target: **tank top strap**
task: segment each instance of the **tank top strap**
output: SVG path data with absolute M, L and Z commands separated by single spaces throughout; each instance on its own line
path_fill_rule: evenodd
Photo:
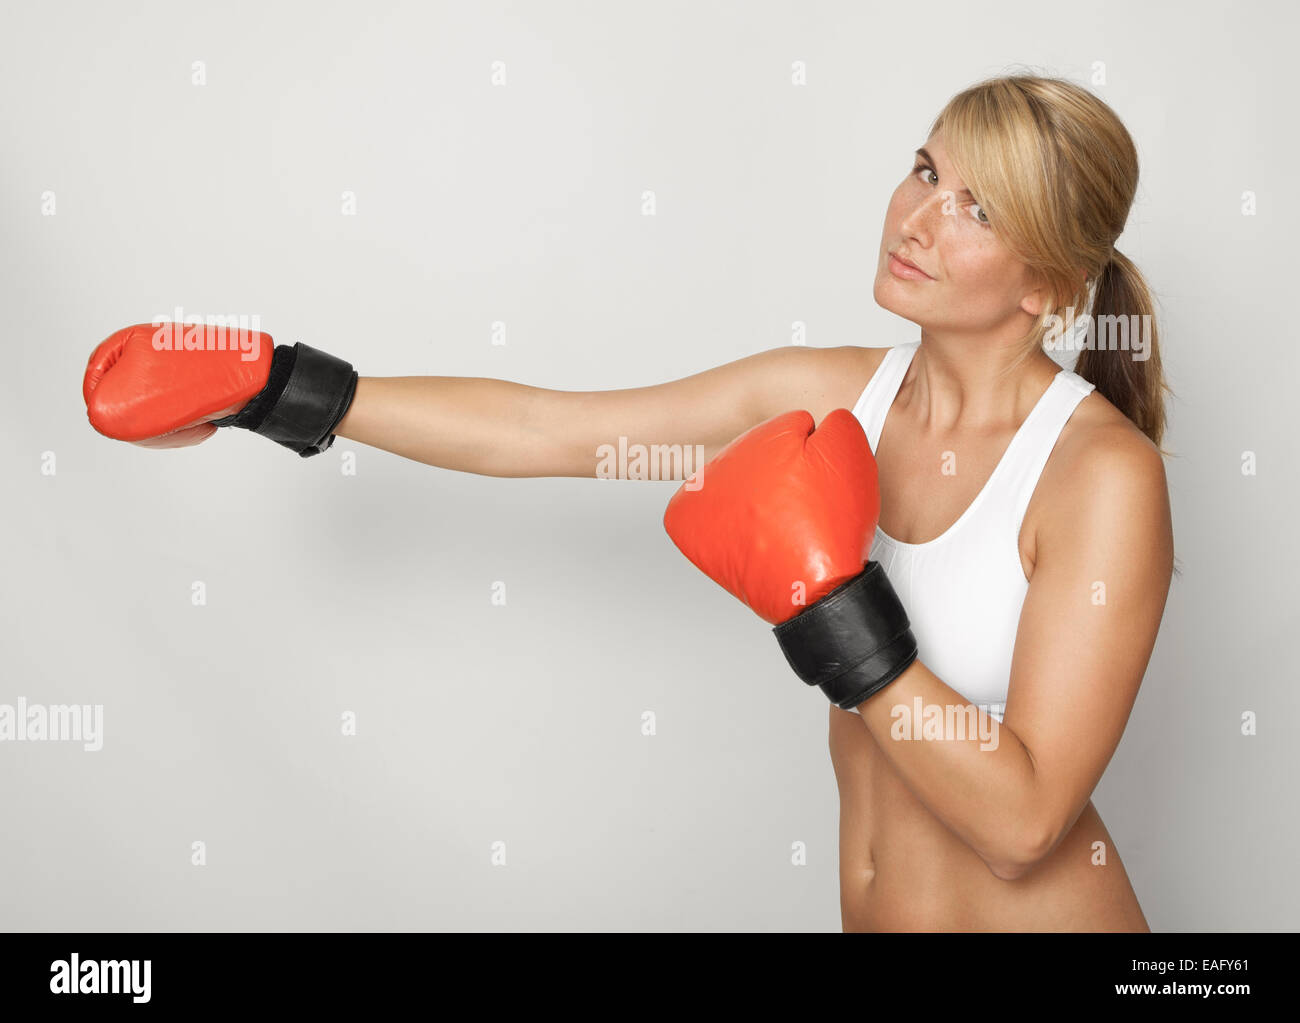
M 1000 478 L 994 499 L 985 510 L 997 514 L 1007 515 L 1018 531 L 1037 483 L 1063 428 L 1081 401 L 1095 389 L 1094 385 L 1071 371 L 1062 369 L 1057 374 L 1015 436 L 999 467 Z
M 1019 428 L 983 490 L 959 520 L 980 518 L 987 522 L 1014 523 L 1017 534 L 1040 476 L 1065 424 L 1081 401 L 1096 387 L 1070 370 L 1061 369 Z M 884 423 L 912 360 L 921 343 L 917 340 L 888 350 L 853 408 L 853 412 L 863 427 L 873 452 L 877 450 Z
M 888 349 L 855 405 L 852 411 L 863 427 L 873 453 L 877 449 L 884 422 L 892 405 L 914 355 L 921 342 L 917 341 L 892 347 Z

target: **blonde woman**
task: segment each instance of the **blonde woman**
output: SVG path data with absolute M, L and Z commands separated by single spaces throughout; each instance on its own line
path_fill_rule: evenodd
M 337 435 L 438 467 L 503 477 L 595 476 L 598 447 L 622 436 L 631 444 L 702 446 L 707 459 L 755 425 L 792 409 L 807 409 L 818 423 L 835 408 L 854 411 L 876 456 L 882 512 L 869 557 L 883 566 L 911 621 L 918 652 L 915 662 L 883 691 L 848 711 L 830 707 L 830 751 L 840 796 L 841 911 L 845 930 L 1147 930 L 1140 904 L 1091 796 L 1120 739 L 1154 645 L 1173 570 L 1172 528 L 1161 450 L 1165 393 L 1150 294 L 1136 267 L 1115 248 L 1135 193 L 1139 170 L 1132 140 L 1113 111 L 1083 88 L 1057 79 L 1017 74 L 985 81 L 955 96 L 939 114 L 888 203 L 874 288 L 876 302 L 919 326 L 917 341 L 893 348 L 778 348 L 661 386 L 605 392 L 560 392 L 490 378 L 359 378 L 349 364 L 303 345 L 273 349 L 265 334 L 224 349 L 158 344 L 148 325 L 121 330 L 95 349 L 83 385 L 91 423 L 105 435 L 161 448 L 199 443 L 224 424 L 253 429 L 306 456 L 325 450 Z M 915 742 L 899 731 L 900 708 L 968 708 L 982 726 L 974 735 Z M 1046 352 L 1067 322 L 1086 313 L 1125 317 L 1129 333 L 1098 336 L 1066 372 Z

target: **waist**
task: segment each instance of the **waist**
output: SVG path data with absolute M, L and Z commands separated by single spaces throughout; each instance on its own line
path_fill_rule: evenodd
M 845 931 L 1146 930 L 1146 923 L 1118 855 L 1092 803 L 1088 803 L 1071 830 L 1050 855 L 1026 875 L 1011 882 L 997 877 L 980 857 L 920 802 L 897 774 L 858 716 L 832 708 L 831 754 L 840 796 L 840 873 L 842 921 Z M 1097 854 L 1098 842 L 1105 853 L 1100 863 Z

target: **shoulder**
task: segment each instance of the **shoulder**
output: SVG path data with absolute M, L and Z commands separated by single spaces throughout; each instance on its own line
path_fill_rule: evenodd
M 765 351 L 759 359 L 761 377 L 755 394 L 762 405 L 760 419 L 797 407 L 807 408 L 818 422 L 828 413 L 837 408 L 852 408 L 890 349 L 847 346 L 820 348 L 796 345 Z
M 789 345 L 770 350 L 766 353 L 773 361 L 791 367 L 802 366 L 829 374 L 864 372 L 874 372 L 891 348 L 872 348 L 850 345 L 822 348 L 800 345 Z
M 1082 400 L 1064 429 L 1049 463 L 1060 477 L 1063 486 L 1081 488 L 1101 477 L 1112 483 L 1126 482 L 1131 485 L 1165 485 L 1164 459 L 1156 445 L 1102 395 L 1095 390 Z
M 1167 480 L 1163 456 L 1155 444 L 1098 392 L 1094 391 L 1082 400 L 1064 429 L 1043 472 L 1043 498 L 1036 529 L 1038 554 L 1055 544 L 1078 544 L 1090 537 L 1099 543 L 1112 542 L 1154 544 L 1163 549 L 1171 534 Z

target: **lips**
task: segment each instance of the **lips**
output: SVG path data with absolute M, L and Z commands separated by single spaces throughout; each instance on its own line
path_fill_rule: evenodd
M 888 272 L 891 278 L 900 281 L 925 282 L 933 282 L 934 278 L 909 261 L 902 258 L 891 252 L 888 261 Z
M 913 269 L 920 273 L 924 274 L 928 277 L 930 275 L 914 263 L 906 259 L 897 253 L 893 252 L 889 254 L 896 260 L 904 265 Z

